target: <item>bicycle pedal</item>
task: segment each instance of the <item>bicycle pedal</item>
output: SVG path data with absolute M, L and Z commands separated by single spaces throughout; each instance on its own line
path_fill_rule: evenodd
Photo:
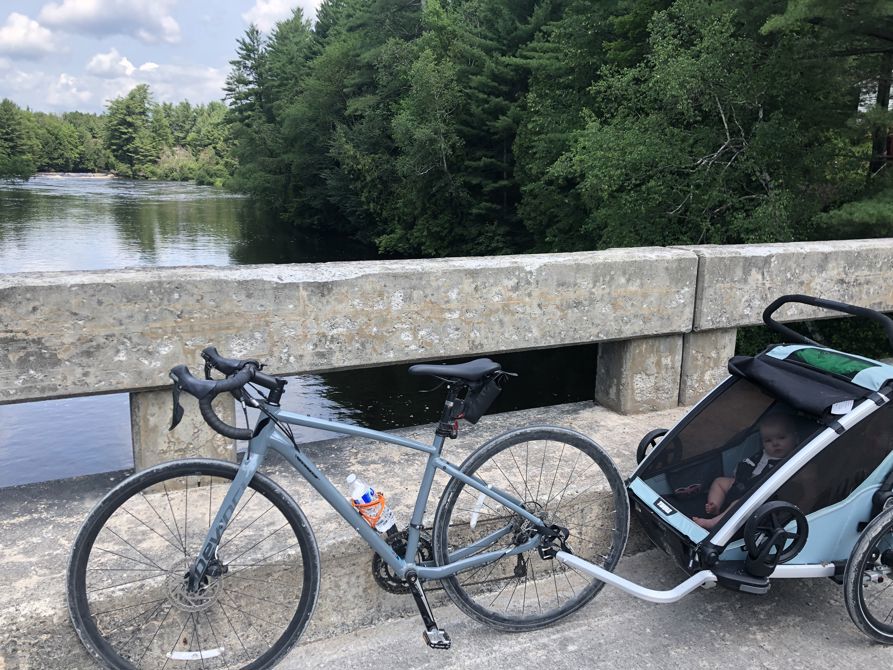
M 423 632 L 423 636 L 428 646 L 434 649 L 448 650 L 451 646 L 451 640 L 448 634 L 445 630 L 437 628 L 431 628 Z

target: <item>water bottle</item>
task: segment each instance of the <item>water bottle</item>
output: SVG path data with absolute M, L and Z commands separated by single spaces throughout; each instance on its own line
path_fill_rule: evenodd
M 393 511 L 387 506 L 384 496 L 354 474 L 350 474 L 346 479 L 350 489 L 350 495 L 354 506 L 368 523 L 379 532 L 391 534 L 396 532 L 396 520 Z

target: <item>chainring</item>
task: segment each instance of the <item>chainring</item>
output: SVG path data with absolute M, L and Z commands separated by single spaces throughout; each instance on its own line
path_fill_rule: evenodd
M 372 574 L 377 584 L 386 592 L 397 594 L 405 594 L 410 592 L 408 583 L 396 576 L 392 569 L 376 552 L 372 559 Z M 419 544 L 416 554 L 416 564 L 428 563 L 433 561 L 433 547 L 429 535 L 423 532 L 419 540 Z M 408 531 L 404 529 L 391 537 L 385 538 L 387 542 L 399 557 L 405 558 L 408 538 Z

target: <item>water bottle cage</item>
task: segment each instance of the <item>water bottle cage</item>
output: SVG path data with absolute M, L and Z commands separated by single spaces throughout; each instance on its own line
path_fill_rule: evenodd
M 353 506 L 372 528 L 375 528 L 383 513 L 386 507 L 386 497 L 381 493 L 376 491 L 376 498 L 368 503 L 359 503 L 355 500 L 350 500 Z

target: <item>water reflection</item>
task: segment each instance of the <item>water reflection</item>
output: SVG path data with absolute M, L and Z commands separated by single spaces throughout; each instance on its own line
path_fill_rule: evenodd
M 247 199 L 217 189 L 180 182 L 148 182 L 109 178 L 43 175 L 22 184 L 0 184 L 0 272 L 112 269 L 135 266 L 232 265 L 356 260 L 373 257 L 374 249 L 321 235 L 309 239 Z
M 110 269 L 135 266 L 232 265 L 230 252 L 238 243 L 241 227 L 239 216 L 243 199 L 210 188 L 178 183 L 152 183 L 104 178 L 38 176 L 26 183 L 0 186 L 0 272 Z
M 128 394 L 111 395 L 0 406 L 0 487 L 131 468 L 133 464 Z

